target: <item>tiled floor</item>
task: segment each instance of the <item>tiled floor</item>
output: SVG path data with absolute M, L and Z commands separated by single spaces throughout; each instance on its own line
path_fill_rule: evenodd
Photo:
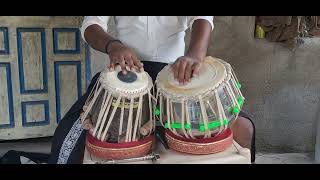
M 256 164 L 314 164 L 314 154 L 312 153 L 292 153 L 278 154 L 274 154 L 258 153 L 256 157 Z M 50 138 L 44 138 L 40 139 L 36 139 L 20 141 L 12 142 L 0 142 L 0 156 L 1 156 L 5 153 L 10 150 L 24 151 L 29 152 L 33 152 L 50 153 L 51 144 L 50 142 Z

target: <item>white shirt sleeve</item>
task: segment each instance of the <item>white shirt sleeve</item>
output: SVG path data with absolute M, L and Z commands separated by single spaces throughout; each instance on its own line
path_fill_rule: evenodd
M 214 16 L 188 16 L 188 27 L 192 28 L 192 26 L 195 20 L 201 19 L 206 20 L 211 24 L 212 31 L 214 29 L 214 25 L 213 20 Z
M 87 28 L 91 25 L 95 24 L 98 25 L 103 28 L 105 32 L 107 32 L 109 19 L 110 19 L 110 16 L 86 16 L 85 15 L 84 20 L 80 29 L 81 33 L 81 35 L 84 41 L 86 42 L 84 35 L 84 33 L 86 29 Z

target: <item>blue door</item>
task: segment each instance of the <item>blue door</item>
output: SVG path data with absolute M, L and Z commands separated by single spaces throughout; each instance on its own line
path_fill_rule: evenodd
M 81 39 L 79 28 L 82 21 L 82 16 L 0 16 L 0 140 L 20 139 L 52 136 L 58 123 L 75 101 L 84 93 L 89 81 L 91 77 L 90 70 L 90 57 L 88 48 Z

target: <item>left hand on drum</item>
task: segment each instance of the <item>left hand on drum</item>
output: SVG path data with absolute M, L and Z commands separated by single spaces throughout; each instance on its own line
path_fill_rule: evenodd
M 171 65 L 173 73 L 174 73 L 174 78 L 179 81 L 180 84 L 185 84 L 189 82 L 191 78 L 197 76 L 199 73 L 200 68 L 202 61 L 199 59 L 193 57 L 187 56 L 182 56 L 175 61 L 174 64 Z

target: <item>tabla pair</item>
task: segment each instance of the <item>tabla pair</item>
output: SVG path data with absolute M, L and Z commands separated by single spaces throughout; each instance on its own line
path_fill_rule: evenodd
M 229 127 L 230 122 L 236 119 L 244 102 L 244 98 L 240 90 L 240 84 L 235 75 L 231 66 L 223 60 L 211 57 L 205 57 L 199 76 L 192 78 L 190 82 L 186 85 L 180 85 L 174 78 L 170 66 L 166 66 L 158 75 L 156 81 L 156 94 L 151 77 L 145 72 L 128 72 L 125 76 L 118 67 L 112 72 L 107 70 L 101 73 L 99 79 L 95 85 L 86 102 L 81 117 L 84 126 L 89 130 L 87 134 L 86 147 L 90 153 L 100 158 L 107 159 L 122 159 L 136 157 L 146 155 L 151 151 L 154 140 L 154 135 L 156 120 L 159 120 L 162 125 L 166 130 L 165 136 L 170 148 L 176 151 L 193 154 L 210 154 L 223 151 L 231 145 L 233 140 L 232 133 Z

